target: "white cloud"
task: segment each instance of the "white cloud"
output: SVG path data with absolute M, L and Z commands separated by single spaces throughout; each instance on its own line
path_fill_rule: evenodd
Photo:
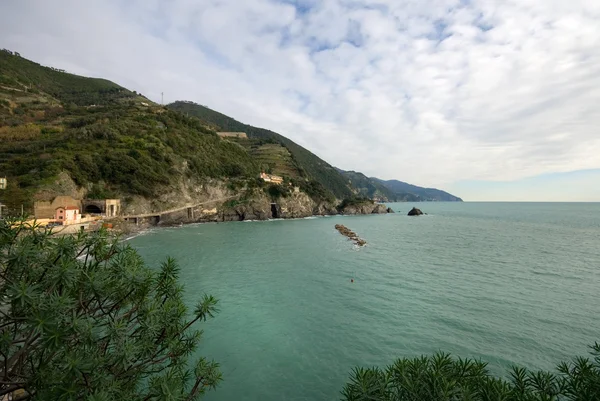
M 241 120 L 279 132 L 303 145 L 336 166 L 386 178 L 397 178 L 423 185 L 442 185 L 459 180 L 513 180 L 544 173 L 600 168 L 600 110 L 600 2 L 544 0 L 434 0 L 380 0 L 376 5 L 366 0 L 291 1 L 251 0 L 96 1 L 58 0 L 11 0 L 0 3 L 0 45 L 44 64 L 65 68 L 71 72 L 106 77 L 159 101 L 163 90 L 168 101 L 179 99 L 194 100 Z

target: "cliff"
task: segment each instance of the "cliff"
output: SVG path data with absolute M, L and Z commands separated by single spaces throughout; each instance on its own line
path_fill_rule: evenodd
M 256 189 L 249 189 L 240 196 L 223 202 L 219 200 L 205 202 L 202 206 L 193 207 L 191 212 L 184 210 L 161 216 L 160 225 L 201 222 L 222 222 L 256 220 L 265 220 L 277 218 L 287 219 L 292 218 L 302 218 L 317 215 L 328 215 L 337 214 L 337 209 L 329 202 L 318 202 L 302 192 L 294 193 L 273 200 L 264 190 Z

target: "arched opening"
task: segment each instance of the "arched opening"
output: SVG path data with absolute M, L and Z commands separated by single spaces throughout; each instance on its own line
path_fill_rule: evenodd
M 102 212 L 102 211 L 98 206 L 91 204 L 89 205 L 87 205 L 84 210 L 86 212 L 84 213 L 95 214 L 101 214 Z
M 272 203 L 271 206 L 271 210 L 272 218 L 276 219 L 280 217 L 280 211 L 278 205 L 274 203 Z

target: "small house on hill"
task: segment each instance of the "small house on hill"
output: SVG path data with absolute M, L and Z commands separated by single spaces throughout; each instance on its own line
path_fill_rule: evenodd
M 7 187 L 7 178 L 5 177 L 0 177 L 0 189 L 6 189 Z
M 226 137 L 235 138 L 248 139 L 248 137 L 246 133 L 242 132 L 217 132 L 217 135 L 222 138 L 228 138 Z
M 81 210 L 81 202 L 79 199 L 75 199 L 70 196 L 64 195 L 55 197 L 52 201 L 34 201 L 34 215 L 36 219 L 50 219 L 55 218 L 57 208 L 75 207 L 79 210 Z
M 266 182 L 274 183 L 279 185 L 283 183 L 283 178 L 279 176 L 270 174 L 267 174 L 263 172 L 263 173 L 260 174 L 260 178 L 262 179 Z
M 59 221 L 66 225 L 67 224 L 79 223 L 81 220 L 81 215 L 77 206 L 61 206 L 56 209 L 54 218 Z

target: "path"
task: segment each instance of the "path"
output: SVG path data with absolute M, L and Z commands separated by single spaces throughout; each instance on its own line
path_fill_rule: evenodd
M 162 211 L 136 215 L 125 215 L 120 217 L 125 219 L 130 218 L 144 218 L 149 217 L 160 216 L 164 214 L 168 214 L 188 209 L 189 208 L 194 208 L 202 205 L 216 202 L 220 202 L 239 197 L 239 195 L 235 195 L 233 196 L 225 197 L 202 202 L 197 204 L 193 204 L 166 210 Z

